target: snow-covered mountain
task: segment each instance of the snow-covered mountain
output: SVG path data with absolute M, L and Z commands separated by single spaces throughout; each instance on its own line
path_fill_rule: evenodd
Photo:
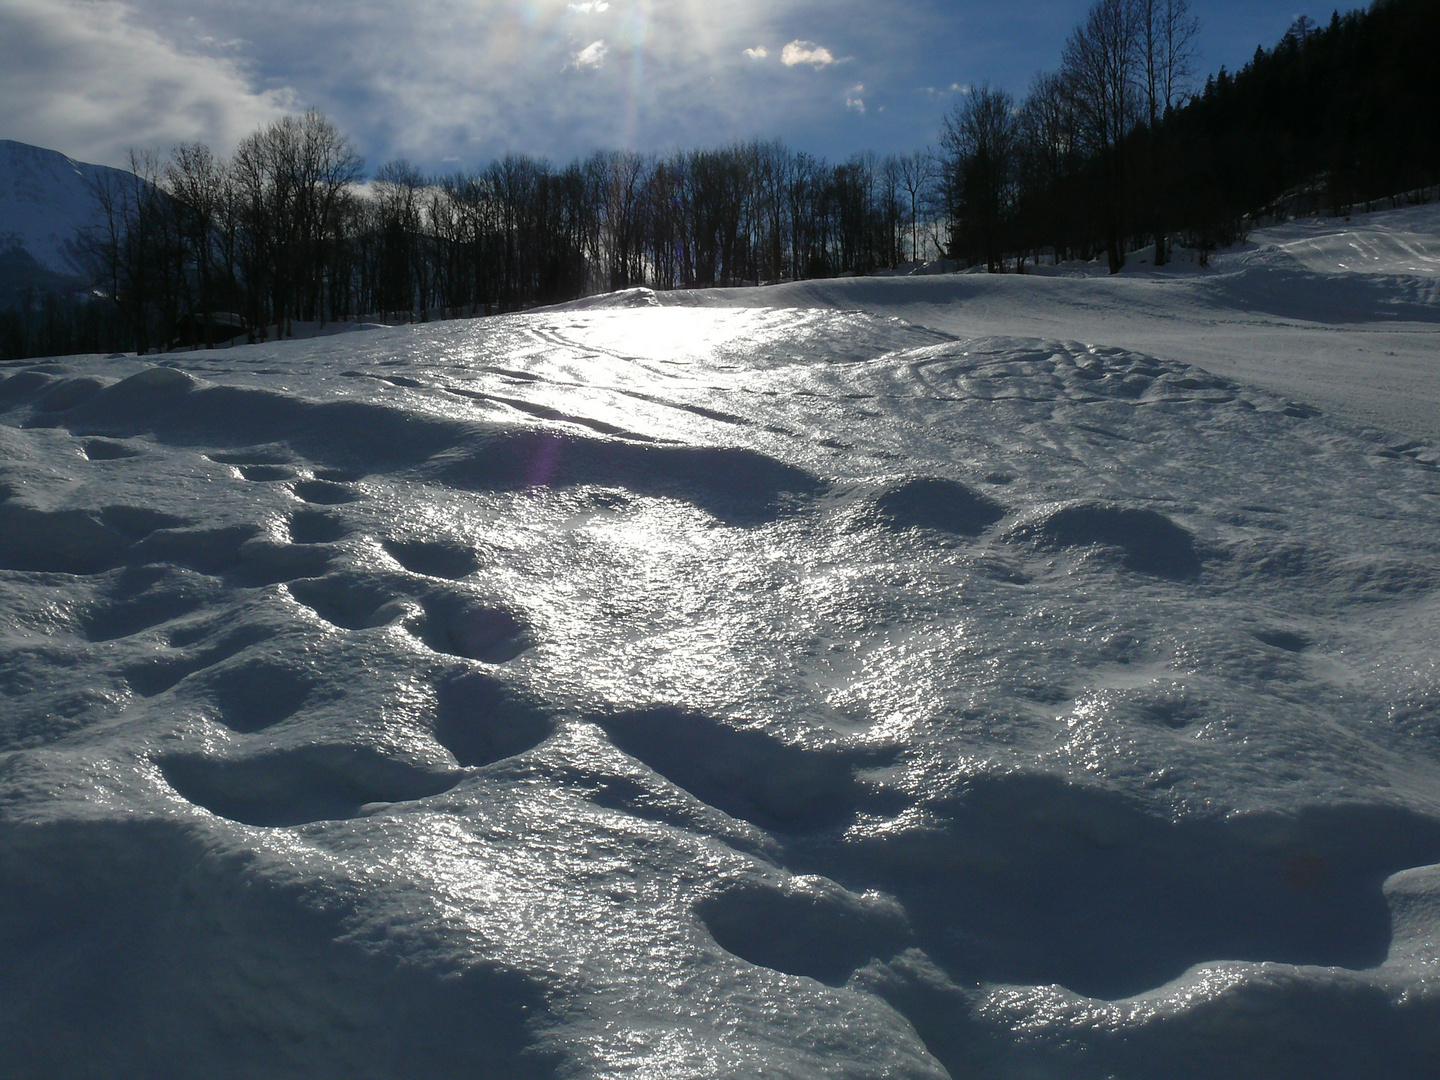
M 587 1078 L 602 1080 L 1054 1078 L 1358 1078 L 1430 1076 L 1440 1053 L 1440 458 L 1426 423 L 1374 423 L 1370 378 L 1395 360 L 1418 400 L 1433 392 L 1440 320 L 1420 278 L 1313 265 L 1327 247 L 1317 224 L 1296 256 L 1265 236 L 1208 275 L 849 282 L 665 298 L 639 291 L 571 309 L 146 359 L 86 357 L 0 366 L 0 1060 L 6 1077 Z M 1306 358 L 1323 360 L 1322 402 L 1274 388 L 1303 382 Z
M 95 224 L 99 213 L 94 194 L 94 184 L 118 170 L 76 161 L 56 151 L 9 140 L 0 140 L 0 252 L 18 248 L 30 256 L 41 270 L 60 275 L 74 275 L 80 272 L 70 247 L 81 229 Z

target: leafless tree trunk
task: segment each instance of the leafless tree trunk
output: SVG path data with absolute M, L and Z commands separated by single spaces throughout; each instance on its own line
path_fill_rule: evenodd
M 1140 90 L 1144 100 L 1147 121 L 1149 201 L 1153 205 L 1159 201 L 1159 126 L 1166 112 L 1180 104 L 1188 81 L 1193 77 L 1195 54 L 1194 42 L 1200 27 L 1199 21 L 1191 15 L 1188 0 L 1133 0 L 1139 43 Z M 1168 259 L 1163 225 L 1157 220 L 1155 224 L 1155 266 L 1164 265 Z
M 1124 141 L 1136 122 L 1139 106 L 1136 75 L 1140 53 L 1140 29 L 1134 0 L 1095 0 L 1084 21 L 1069 37 L 1063 54 L 1063 72 L 1070 87 L 1081 137 L 1100 161 L 1104 177 L 1102 217 L 1112 274 L 1123 268 L 1128 171 Z

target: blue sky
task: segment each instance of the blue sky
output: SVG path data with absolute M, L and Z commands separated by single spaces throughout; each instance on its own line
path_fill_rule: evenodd
M 50 147 L 84 160 L 118 165 L 129 147 L 168 149 L 180 140 L 203 139 L 223 152 L 256 126 L 286 112 L 317 106 L 349 134 L 372 168 L 401 155 L 430 171 L 475 167 L 510 149 L 566 160 L 598 148 L 629 146 L 644 150 L 716 145 L 733 139 L 778 138 L 799 149 L 840 159 L 857 150 L 908 151 L 934 142 L 941 118 L 963 87 L 988 81 L 1022 95 L 1036 71 L 1056 67 L 1065 39 L 1091 0 L 1034 0 L 1028 3 L 966 0 L 456 0 L 0 0 L 0 136 Z M 1299 13 L 1324 21 L 1331 11 L 1292 0 L 1191 0 L 1201 22 L 1199 74 L 1244 64 L 1258 44 L 1274 44 Z

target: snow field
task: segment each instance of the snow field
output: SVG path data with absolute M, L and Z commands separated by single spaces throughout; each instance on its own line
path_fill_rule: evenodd
M 0 389 L 0 980 L 0 1055 L 19 1076 L 959 1077 L 1419 1076 L 1440 1052 L 1436 866 L 1440 864 L 1439 477 L 1428 442 L 1377 436 L 1281 395 L 1126 348 L 973 333 L 828 308 L 659 306 L 627 296 L 605 306 L 141 361 L 81 359 L 9 367 Z

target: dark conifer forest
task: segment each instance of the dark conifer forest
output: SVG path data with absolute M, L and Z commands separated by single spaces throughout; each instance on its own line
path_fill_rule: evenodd
M 1358 205 L 1433 185 L 1440 179 L 1440 110 L 1437 106 L 1435 65 L 1440 45 L 1440 5 L 1430 0 L 1378 0 L 1368 11 L 1334 16 L 1325 28 L 1300 20 L 1274 49 L 1258 49 L 1251 63 L 1233 75 L 1221 69 L 1188 106 L 1173 114 L 1161 128 L 1175 199 L 1167 210 L 1182 227 L 1200 233 L 1232 234 L 1246 217 L 1285 215 L 1319 209 L 1342 215 Z
M 29 286 L 0 317 L 0 357 L 176 347 L 286 334 L 293 322 L 404 321 L 507 312 L 641 285 L 661 290 L 741 285 L 892 270 L 944 256 L 960 267 L 1022 272 L 1033 263 L 1104 257 L 1118 271 L 1127 251 L 1153 244 L 1158 265 L 1176 243 L 1207 252 L 1236 241 L 1255 220 L 1351 209 L 1440 182 L 1440 108 L 1436 107 L 1434 64 L 1440 53 L 1440 5 L 1433 0 L 1383 0 L 1319 26 L 1303 18 L 1238 72 L 1218 71 L 1199 84 L 1193 44 L 1198 27 L 1186 0 L 1096 0 L 1051 72 L 1038 73 L 1023 101 L 990 86 L 975 87 L 942 119 L 938 149 L 882 157 L 867 151 L 834 163 L 771 141 L 653 155 L 605 151 L 562 165 L 516 153 L 474 171 L 430 177 L 404 161 L 388 162 L 369 176 L 349 139 L 319 112 L 283 119 L 249 136 L 223 161 L 202 143 L 179 146 L 168 156 L 132 153 L 128 180 L 96 192 L 104 224 L 80 239 L 96 296 L 84 298 Z

